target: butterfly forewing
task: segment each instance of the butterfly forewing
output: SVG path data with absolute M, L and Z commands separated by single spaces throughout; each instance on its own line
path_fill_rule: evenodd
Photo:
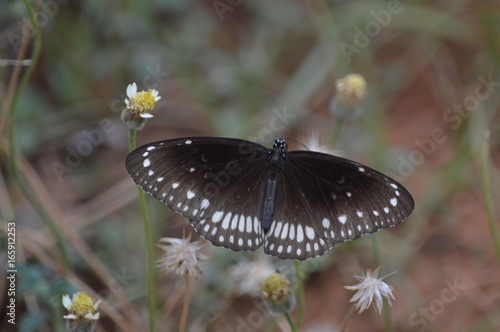
M 135 150 L 127 157 L 126 166 L 134 181 L 148 193 L 191 221 L 198 233 L 214 244 L 237 250 L 256 250 L 262 243 L 263 232 L 260 224 L 260 212 L 266 172 L 262 169 L 266 166 L 267 149 L 260 145 L 242 140 L 219 138 L 200 137 L 164 141 L 148 144 Z
M 257 144 L 240 140 L 203 137 L 169 140 L 148 144 L 135 150 L 127 156 L 126 165 L 127 169 L 133 180 L 147 192 L 167 205 L 173 210 L 190 219 L 201 219 L 210 215 L 217 210 L 219 204 L 234 192 L 237 184 L 243 175 L 247 174 L 258 167 L 258 161 L 265 157 L 267 149 Z

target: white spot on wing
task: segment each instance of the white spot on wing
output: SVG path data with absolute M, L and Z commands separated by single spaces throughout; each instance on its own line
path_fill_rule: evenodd
M 284 239 L 288 237 L 288 229 L 289 225 L 288 223 L 284 223 L 284 225 L 283 230 L 281 234 L 281 238 Z
M 254 217 L 253 224 L 254 222 L 254 231 L 256 234 L 260 234 L 259 223 L 259 219 L 258 221 L 257 217 Z
M 191 198 L 195 197 L 195 193 L 191 192 L 193 191 L 189 191 L 186 193 L 186 197 L 189 199 L 193 199 Z
M 281 222 L 277 222 L 276 225 L 274 232 L 273 231 L 274 236 L 279 237 L 280 233 L 281 233 L 281 229 L 283 225 L 283 223 Z
M 345 215 L 342 215 L 338 216 L 339 223 L 340 222 L 343 224 L 345 224 L 347 220 L 347 216 Z
M 221 227 L 226 230 L 228 229 L 230 224 L 231 218 L 231 212 L 227 213 L 223 220 L 222 225 Z M 215 213 L 213 217 L 214 219 L 215 217 Z M 224 213 L 221 211 L 220 211 L 220 212 Z
M 246 221 L 246 231 L 247 233 L 251 233 L 252 231 L 252 220 L 250 216 L 247 216 Z
M 154 173 L 154 171 L 153 170 L 149 170 L 148 172 L 148 176 L 152 176 Z
M 365 169 L 363 167 L 359 167 L 358 170 L 361 172 L 365 172 Z
M 234 230 L 237 228 L 239 216 L 236 213 L 233 217 L 232 221 L 231 222 L 231 229 Z
M 149 154 L 149 152 L 144 152 L 142 156 L 145 157 L 147 157 Z
M 238 222 L 238 230 L 241 232 L 243 232 L 245 228 L 245 217 L 242 215 L 241 215 Z
M 210 201 L 207 199 L 203 199 L 201 205 L 201 207 L 199 208 L 203 209 L 207 208 L 210 204 Z
M 396 204 L 398 203 L 396 198 L 391 198 L 390 200 L 390 204 L 394 206 L 398 205 Z
M 297 225 L 297 240 L 298 242 L 302 242 L 304 239 L 304 235 L 302 225 Z
M 359 211 L 357 211 L 357 213 L 358 217 L 362 218 L 363 216 L 363 212 Z
M 189 145 L 193 143 L 192 142 L 191 140 L 187 140 L 186 139 L 185 144 Z
M 163 177 L 159 177 L 155 180 L 158 182 L 160 182 L 164 180 L 164 178 Z
M 315 233 L 313 228 L 309 226 L 305 226 L 305 229 L 307 237 L 312 240 L 313 239 L 315 238 Z
M 212 222 L 219 222 L 222 218 L 224 216 L 224 212 L 222 211 L 217 211 L 213 214 L 212 218 Z M 224 228 L 227 229 L 227 228 L 228 227 Z
M 178 187 L 180 185 L 178 184 L 180 183 L 176 182 L 172 184 L 172 188 L 174 189 Z
M 147 160 L 146 158 L 143 162 L 143 167 L 149 167 L 151 164 L 151 162 L 149 158 Z
M 150 151 L 155 149 L 155 146 L 150 146 L 145 150 Z

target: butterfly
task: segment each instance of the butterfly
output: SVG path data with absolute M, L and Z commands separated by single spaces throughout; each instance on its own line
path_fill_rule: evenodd
M 126 167 L 134 182 L 174 211 L 189 219 L 191 224 L 200 235 L 215 245 L 225 247 L 235 251 L 253 251 L 262 246 L 265 253 L 281 259 L 304 260 L 324 254 L 337 243 L 352 240 L 367 234 L 397 225 L 407 218 L 414 208 L 413 198 L 403 186 L 392 179 L 360 163 L 328 154 L 309 151 L 287 151 L 287 142 L 277 138 L 270 149 L 256 143 L 240 139 L 208 137 L 189 137 L 161 141 L 148 144 L 134 150 L 126 157 Z

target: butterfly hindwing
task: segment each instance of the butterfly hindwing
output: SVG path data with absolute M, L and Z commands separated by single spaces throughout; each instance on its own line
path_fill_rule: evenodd
M 303 260 L 322 255 L 333 247 L 334 243 L 329 242 L 318 232 L 322 231 L 317 227 L 315 216 L 311 208 L 310 198 L 304 196 L 304 192 L 300 190 L 300 182 L 306 180 L 292 170 L 288 161 L 284 161 L 284 170 L 280 178 L 276 200 L 276 205 L 273 222 L 265 238 L 264 251 L 269 254 L 282 259 L 292 259 Z
M 242 177 L 234 187 L 236 190 L 231 193 L 224 202 L 219 202 L 217 209 L 211 216 L 201 220 L 191 219 L 191 223 L 200 235 L 209 240 L 212 244 L 229 248 L 235 251 L 254 251 L 262 245 L 264 236 L 264 232 L 261 226 L 261 210 L 264 191 L 264 187 L 266 183 L 266 173 L 262 169 L 265 163 L 258 163 L 259 167 Z
M 291 164 L 291 169 L 295 174 L 300 173 L 302 180 L 297 182 L 298 188 L 308 200 L 309 207 L 315 223 L 313 226 L 324 240 L 331 242 L 342 242 L 355 239 L 363 235 L 394 226 L 402 222 L 412 212 L 414 205 L 413 199 L 403 186 L 382 174 L 366 166 L 353 161 L 325 154 L 305 151 L 293 151 L 288 154 L 288 160 Z

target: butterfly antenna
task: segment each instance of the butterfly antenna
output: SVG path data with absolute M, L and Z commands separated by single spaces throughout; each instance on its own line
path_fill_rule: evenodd
M 293 141 L 299 145 L 304 147 L 306 150 L 310 151 L 308 147 L 306 145 L 299 141 L 293 138 L 285 137 L 285 140 Z

